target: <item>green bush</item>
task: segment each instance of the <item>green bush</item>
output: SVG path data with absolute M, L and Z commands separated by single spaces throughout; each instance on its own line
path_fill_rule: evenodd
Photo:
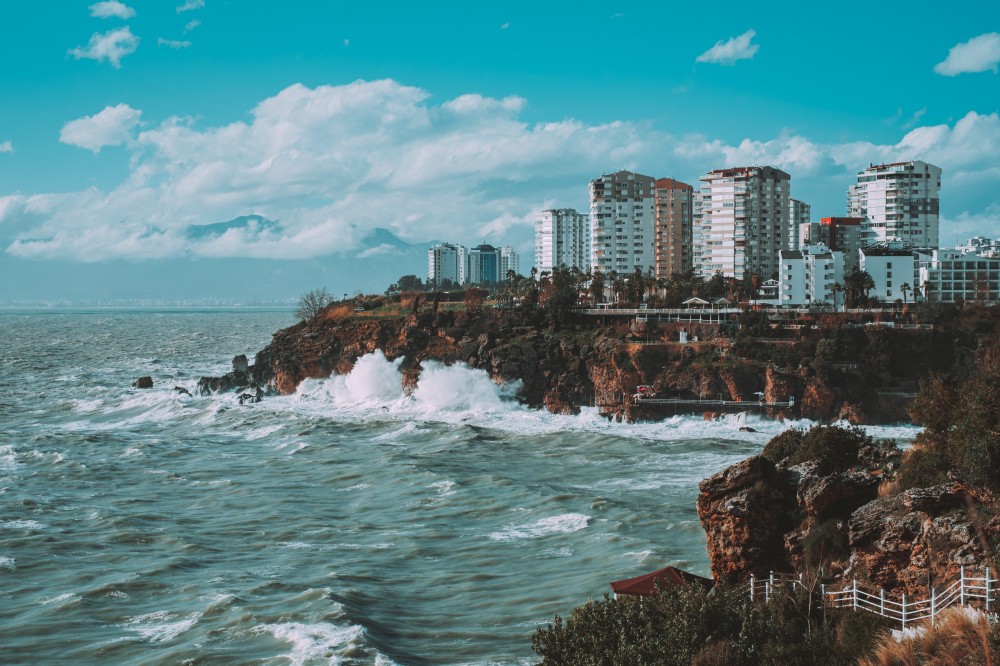
M 847 613 L 824 613 L 817 599 L 801 588 L 778 588 L 768 603 L 751 603 L 744 586 L 717 589 L 710 596 L 686 587 L 662 591 L 657 596 L 643 598 L 625 597 L 615 600 L 591 601 L 573 610 L 567 621 L 556 616 L 554 623 L 538 628 L 532 637 L 532 647 L 542 658 L 541 666 L 654 665 L 747 666 L 759 664 L 797 664 L 842 665 L 853 664 L 860 657 L 869 654 L 883 631 L 881 620 L 874 615 Z
M 872 438 L 864 433 L 862 429 L 857 427 L 845 428 L 838 426 L 814 426 L 805 432 L 794 429 L 789 429 L 771 439 L 765 446 L 762 453 L 764 457 L 776 463 L 786 459 L 793 465 L 810 461 L 817 461 L 820 465 L 821 474 L 845 471 L 856 465 L 860 449 L 873 443 Z

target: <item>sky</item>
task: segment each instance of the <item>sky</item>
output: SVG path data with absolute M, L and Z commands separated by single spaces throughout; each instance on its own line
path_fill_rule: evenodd
M 589 180 L 623 168 L 695 184 L 710 169 L 753 164 L 778 166 L 792 175 L 792 196 L 811 204 L 813 219 L 845 213 L 846 189 L 869 162 L 923 159 L 943 168 L 941 243 L 952 246 L 974 235 L 1000 237 L 1000 5 L 978 1 L 885 3 L 864 6 L 839 3 L 652 3 L 563 2 L 433 3 L 218 0 L 63 0 L 57 5 L 6 0 L 0 9 L 0 304 L 86 291 L 96 298 L 185 296 L 217 290 L 218 296 L 253 297 L 256 291 L 292 296 L 319 285 L 298 282 L 333 278 L 332 292 L 349 292 L 395 281 L 391 260 L 376 274 L 357 269 L 372 252 L 407 253 L 401 244 L 370 245 L 372 230 L 384 227 L 407 243 L 514 244 L 526 273 L 533 259 L 533 222 L 539 211 L 557 206 L 587 210 Z M 297 272 L 297 267 L 339 266 L 347 273 Z M 245 224 L 218 225 L 241 217 Z

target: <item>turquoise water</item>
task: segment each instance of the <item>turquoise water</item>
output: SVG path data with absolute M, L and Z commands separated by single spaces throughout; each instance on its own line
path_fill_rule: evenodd
M 195 397 L 180 395 L 174 385 L 193 390 L 199 376 L 227 371 L 232 355 L 257 352 L 277 329 L 294 323 L 287 312 L 88 312 L 0 313 L 0 641 L 3 663 L 531 664 L 530 634 L 537 625 L 609 590 L 608 582 L 672 564 L 706 575 L 709 567 L 694 506 L 698 480 L 756 451 L 784 425 L 753 420 L 757 433 L 740 432 L 742 417 L 711 423 L 689 416 L 658 424 L 612 425 L 591 412 L 568 418 L 525 409 L 481 373 L 460 367 L 428 366 L 413 396 L 402 395 L 397 367 L 377 354 L 362 359 L 350 376 L 307 382 L 297 394 L 240 407 L 234 395 Z M 149 374 L 156 382 L 150 391 L 130 389 L 133 379 Z

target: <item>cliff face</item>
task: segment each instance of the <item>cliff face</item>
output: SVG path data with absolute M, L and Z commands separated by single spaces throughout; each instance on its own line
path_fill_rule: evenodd
M 762 456 L 751 457 L 701 482 L 697 507 L 706 534 L 713 575 L 720 579 L 745 580 L 749 575 L 766 576 L 770 571 L 810 573 L 822 569 L 823 575 L 857 580 L 895 594 L 927 595 L 929 587 L 954 578 L 962 566 L 979 567 L 990 564 L 988 540 L 1000 534 L 1000 519 L 996 499 L 954 483 L 893 493 L 893 478 L 900 465 L 901 452 L 892 445 L 878 443 L 860 450 L 855 464 L 843 471 L 829 471 L 820 460 L 793 464 L 788 459 L 775 463 Z
M 879 331 L 874 343 L 866 333 L 845 334 L 822 349 L 809 339 L 781 341 L 779 345 L 767 345 L 746 337 L 734 344 L 714 325 L 682 324 L 601 324 L 592 319 L 573 321 L 556 331 L 543 311 L 501 311 L 495 310 L 435 312 L 427 308 L 411 315 L 378 319 L 362 317 L 318 318 L 277 332 L 269 345 L 257 354 L 255 365 L 219 378 L 204 378 L 199 388 L 204 392 L 258 386 L 284 394 L 293 393 L 302 380 L 349 372 L 358 358 L 379 348 L 391 359 L 403 357 L 404 384 L 412 386 L 418 379 L 422 361 L 461 362 L 487 371 L 496 382 L 520 381 L 523 402 L 558 413 L 575 413 L 583 405 L 599 404 L 608 414 L 627 419 L 658 419 L 668 414 L 663 407 L 633 404 L 629 399 L 638 384 L 651 384 L 662 397 L 703 398 L 753 402 L 762 391 L 766 402 L 782 402 L 793 396 L 797 403 L 794 410 L 770 411 L 770 417 L 800 416 L 819 421 L 846 419 L 854 423 L 886 423 L 906 421 L 906 394 L 915 390 L 914 367 L 923 368 L 919 363 L 899 363 L 892 354 L 897 347 L 910 359 L 935 359 L 932 337 L 910 332 Z M 862 346 L 886 348 L 876 368 L 854 362 L 835 367 L 825 361 Z M 875 391 L 872 384 L 898 385 L 891 394 Z M 680 328 L 701 342 L 678 343 Z

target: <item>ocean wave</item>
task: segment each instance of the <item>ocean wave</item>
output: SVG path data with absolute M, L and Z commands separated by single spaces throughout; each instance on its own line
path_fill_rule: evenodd
M 353 650 L 363 647 L 363 628 L 357 624 L 344 627 L 328 623 L 309 624 L 296 622 L 257 625 L 251 630 L 257 634 L 269 634 L 279 641 L 291 644 L 291 649 L 285 657 L 292 666 L 300 666 L 315 660 L 322 659 L 330 663 L 336 663 L 332 655 L 342 656 Z
M 152 643 L 162 643 L 170 641 L 192 628 L 197 623 L 202 613 L 194 613 L 182 619 L 176 620 L 178 616 L 167 611 L 159 611 L 129 618 L 120 626 L 139 635 L 141 640 Z
M 507 542 L 524 539 L 532 539 L 562 533 L 571 533 L 584 529 L 589 525 L 591 518 L 587 515 L 576 513 L 569 513 L 560 515 L 544 518 L 529 524 L 509 527 L 501 531 L 490 533 L 489 538 L 494 541 Z

